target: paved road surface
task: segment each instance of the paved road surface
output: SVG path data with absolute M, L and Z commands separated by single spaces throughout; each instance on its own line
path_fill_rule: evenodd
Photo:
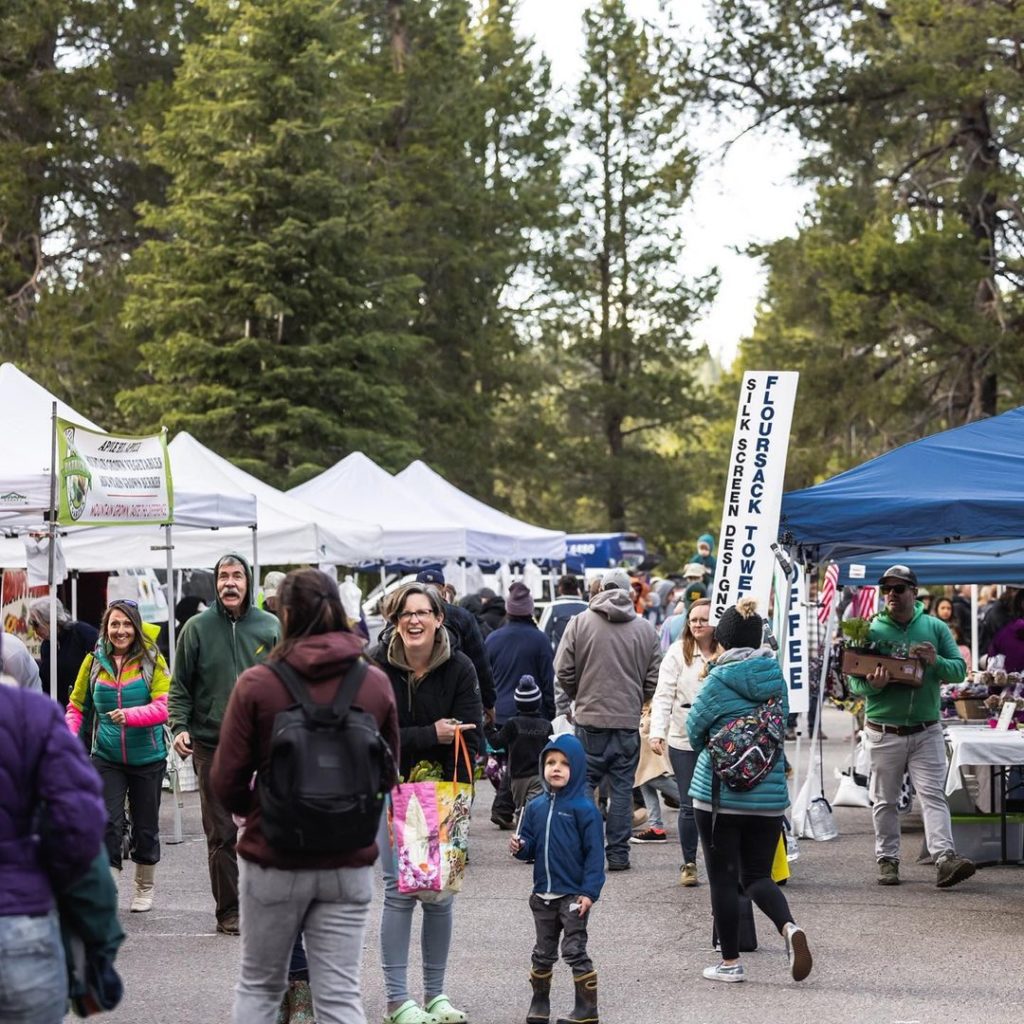
M 700 970 L 713 961 L 708 887 L 678 887 L 678 846 L 633 847 L 631 872 L 611 875 L 592 916 L 590 949 L 600 978 L 600 1008 L 603 1024 L 812 1024 L 1018 1024 L 1024 1012 L 1019 963 L 1024 939 L 1024 869 L 990 866 L 956 889 L 943 891 L 934 887 L 934 868 L 913 863 L 922 839 L 919 820 L 911 819 L 904 847 L 903 886 L 889 889 L 876 885 L 869 810 L 836 808 L 841 837 L 826 844 L 803 840 L 786 893 L 798 921 L 805 927 L 816 963 L 810 979 L 798 986 L 788 978 L 782 940 L 760 913 L 756 922 L 762 949 L 745 957 L 749 980 L 740 986 L 703 981 Z M 118 961 L 128 992 L 119 1010 L 99 1019 L 114 1024 L 218 1024 L 229 1021 L 240 940 L 215 934 L 196 793 L 185 794 L 185 843 L 165 846 L 158 872 L 156 907 L 150 914 L 123 914 L 128 936 Z M 508 858 L 507 837 L 488 822 L 490 787 L 480 788 L 466 889 L 458 898 L 447 991 L 475 1024 L 520 1024 L 526 1016 L 532 921 L 526 902 L 532 869 Z M 364 959 L 364 992 L 368 1022 L 379 1022 L 385 1007 L 377 947 L 379 897 L 371 913 Z M 850 717 L 832 709 L 826 713 L 826 794 L 831 798 L 837 785 L 829 773 L 849 749 L 841 739 Z M 558 965 L 553 997 L 555 1015 L 572 1006 L 568 968 Z M 164 836 L 171 834 L 170 798 L 163 808 Z M 129 880 L 122 881 L 121 906 L 127 910 Z

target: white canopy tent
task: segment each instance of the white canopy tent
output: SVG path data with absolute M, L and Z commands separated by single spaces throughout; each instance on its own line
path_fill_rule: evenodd
M 565 533 L 538 527 L 518 520 L 489 506 L 458 489 L 420 460 L 416 460 L 394 477 L 407 490 L 451 522 L 463 524 L 467 531 L 467 549 L 464 556 L 473 561 L 512 561 L 543 560 L 562 561 L 565 557 Z
M 290 490 L 288 494 L 323 509 L 357 508 L 359 516 L 381 524 L 382 531 L 381 548 L 383 558 L 388 561 L 415 558 L 446 560 L 466 555 L 468 531 L 463 524 L 451 520 L 414 492 L 408 489 L 360 451 L 349 455 L 318 476 Z
M 0 528 L 41 527 L 43 515 L 50 507 L 52 432 L 52 410 L 55 402 L 58 416 L 97 432 L 104 432 L 103 428 L 90 421 L 10 363 L 4 363 L 0 368 Z M 203 478 L 178 478 L 172 459 L 174 486 L 174 524 L 178 526 L 213 527 L 252 524 L 256 517 L 256 501 L 251 493 L 223 493 L 210 490 Z M 123 530 L 139 528 L 128 526 L 116 528 L 123 539 Z

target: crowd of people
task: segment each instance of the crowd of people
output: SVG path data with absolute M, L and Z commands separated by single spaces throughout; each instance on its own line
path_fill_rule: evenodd
M 666 807 L 677 810 L 680 886 L 708 884 L 722 958 L 702 972 L 712 982 L 742 982 L 747 976 L 740 957 L 741 895 L 753 901 L 775 925 L 786 947 L 791 977 L 803 981 L 813 968 L 809 945 L 773 875 L 789 801 L 782 733 L 753 785 L 722 785 L 715 738 L 739 720 L 787 721 L 787 687 L 756 605 L 741 600 L 712 625 L 708 592 L 715 570 L 713 538 L 706 534 L 678 577 L 657 581 L 613 567 L 586 582 L 567 574 L 540 615 L 530 588 L 516 581 L 501 595 L 485 590 L 460 600 L 439 570 L 426 570 L 384 598 L 385 629 L 369 644 L 366 624 L 347 615 L 334 580 L 315 568 L 268 574 L 260 595 L 245 558 L 228 553 L 214 566 L 215 601 L 189 618 L 180 632 L 171 670 L 134 601 L 112 600 L 97 631 L 58 612 L 56 692 L 66 721 L 56 728 L 57 705 L 43 694 L 38 670 L 23 644 L 3 635 L 0 723 L 12 740 L 0 746 L 0 770 L 19 782 L 0 797 L 0 868 L 18 860 L 45 830 L 35 811 L 44 801 L 58 839 L 12 883 L 10 870 L 0 870 L 0 954 L 36 942 L 41 970 L 66 973 L 56 908 L 63 893 L 102 858 L 111 926 L 94 962 L 109 976 L 118 935 L 112 890 L 126 860 L 134 864 L 130 912 L 146 913 L 158 899 L 160 799 L 169 749 L 193 762 L 197 778 L 216 931 L 242 941 L 233 1020 L 240 1024 L 364 1022 L 359 971 L 377 860 L 384 879 L 379 950 L 387 1001 L 384 1024 L 462 1024 L 468 1017 L 449 996 L 446 975 L 458 895 L 454 890 L 412 894 L 398 885 L 400 850 L 385 811 L 373 840 L 345 850 L 284 851 L 264 829 L 258 780 L 269 768 L 277 716 L 293 704 L 281 674 L 294 673 L 326 715 L 348 678 L 359 673 L 351 703 L 372 719 L 403 780 L 425 762 L 436 766 L 441 779 L 472 783 L 473 763 L 486 768 L 496 787 L 489 820 L 511 834 L 509 852 L 533 865 L 532 912 L 537 936 L 528 971 L 530 1024 L 549 1021 L 551 978 L 560 950 L 573 975 L 576 1003 L 558 1024 L 598 1021 L 598 971 L 587 950 L 589 918 L 609 872 L 630 871 L 633 846 L 667 842 Z M 879 884 L 899 884 L 898 788 L 908 770 L 923 807 L 927 846 L 943 889 L 969 878 L 975 866 L 955 852 L 942 784 L 945 759 L 937 706 L 939 683 L 962 680 L 967 665 L 954 634 L 960 615 L 955 597 L 935 596 L 928 611 L 912 570 L 894 565 L 878 580 L 885 605 L 870 626 L 879 637 L 900 634 L 926 664 L 924 686 L 912 692 L 880 671 L 849 683 L 865 700 Z M 1005 654 L 1008 671 L 1024 667 L 1024 591 L 1009 589 L 984 610 L 985 652 Z M 3 1020 L 48 1022 L 63 1018 L 68 986 L 31 993 L 27 984 L 4 990 Z M 422 986 L 409 978 L 409 952 L 418 907 Z M 48 644 L 49 599 L 33 605 L 30 621 Z

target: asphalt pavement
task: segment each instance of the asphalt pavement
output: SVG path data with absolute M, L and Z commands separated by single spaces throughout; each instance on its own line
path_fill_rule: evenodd
M 799 985 L 789 978 L 782 939 L 758 911 L 759 951 L 743 955 L 749 980 L 736 986 L 704 981 L 701 968 L 718 961 L 711 947 L 711 914 L 707 884 L 689 890 L 678 886 L 679 853 L 673 812 L 669 812 L 670 843 L 632 847 L 632 871 L 610 875 L 590 923 L 590 951 L 598 972 L 600 1016 L 603 1024 L 756 1024 L 1018 1024 L 1024 1015 L 1019 958 L 1024 939 L 1024 867 L 989 866 L 953 890 L 936 889 L 933 866 L 914 863 L 923 841 L 919 817 L 911 813 L 905 821 L 901 887 L 876 885 L 870 810 L 844 807 L 834 809 L 841 836 L 831 842 L 802 841 L 785 892 L 795 917 L 807 933 L 815 964 L 809 979 Z M 183 794 L 184 842 L 176 845 L 165 842 L 172 833 L 172 800 L 166 792 L 162 813 L 164 843 L 153 912 L 128 914 L 130 878 L 122 879 L 120 899 L 127 938 L 117 961 L 127 990 L 121 1007 L 100 1019 L 115 1024 L 210 1024 L 230 1021 L 240 939 L 215 933 L 197 793 Z M 534 930 L 527 903 L 532 869 L 508 857 L 507 838 L 487 820 L 492 791 L 486 782 L 479 789 L 471 836 L 471 860 L 463 892 L 457 898 L 447 991 L 454 1004 L 466 1010 L 473 1024 L 522 1024 L 529 1001 L 528 970 Z M 378 1024 L 385 1008 L 377 942 L 380 896 L 371 911 L 363 962 L 363 991 L 368 1022 Z M 831 708 L 825 713 L 826 796 L 835 795 L 833 769 L 849 756 L 850 717 Z M 553 1018 L 572 1008 L 570 970 L 559 963 L 553 989 Z M 411 978 L 420 978 L 416 925 Z

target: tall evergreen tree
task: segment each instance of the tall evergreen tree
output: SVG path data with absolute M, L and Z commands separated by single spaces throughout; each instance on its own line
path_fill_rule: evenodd
M 1022 271 L 1024 267 L 1024 220 L 1020 174 L 1024 143 L 1018 123 L 1024 88 L 1019 59 L 1024 25 L 1016 5 L 994 0 L 888 0 L 884 4 L 831 0 L 808 10 L 784 0 L 772 0 L 754 7 L 739 0 L 724 0 L 714 8 L 718 30 L 706 71 L 710 94 L 718 101 L 744 105 L 756 120 L 780 122 L 809 144 L 802 174 L 819 188 L 800 236 L 763 249 L 771 274 L 758 330 L 741 352 L 745 362 L 800 367 L 805 375 L 797 421 L 800 483 L 926 432 L 994 413 L 1024 394 Z
M 714 289 L 713 275 L 694 282 L 683 277 L 678 265 L 685 234 L 682 214 L 690 195 L 698 162 L 686 139 L 689 96 L 678 90 L 679 70 L 668 42 L 656 29 L 629 18 L 622 0 L 604 0 L 585 14 L 585 69 L 573 111 L 576 174 L 567 191 L 576 219 L 559 240 L 554 275 L 557 303 L 545 333 L 555 375 L 549 405 L 550 426 L 559 431 L 557 462 L 562 477 L 561 504 L 574 511 L 579 527 L 640 530 L 664 543 L 684 535 L 686 496 L 702 472 L 699 438 L 687 435 L 704 409 L 694 372 L 699 358 L 689 331 Z
M 147 207 L 144 223 L 161 237 L 144 245 L 132 263 L 126 321 L 140 339 L 151 383 L 124 393 L 120 401 L 135 422 L 188 430 L 235 462 L 285 483 L 299 480 L 356 448 L 396 463 L 418 453 L 416 429 L 405 403 L 407 359 L 416 346 L 407 329 L 412 316 L 410 284 L 373 242 L 388 228 L 390 212 L 376 180 L 369 130 L 379 117 L 367 79 L 363 37 L 343 3 L 315 0 L 203 0 L 211 29 L 186 50 L 163 128 L 153 136 L 153 155 L 171 179 L 166 207 Z

